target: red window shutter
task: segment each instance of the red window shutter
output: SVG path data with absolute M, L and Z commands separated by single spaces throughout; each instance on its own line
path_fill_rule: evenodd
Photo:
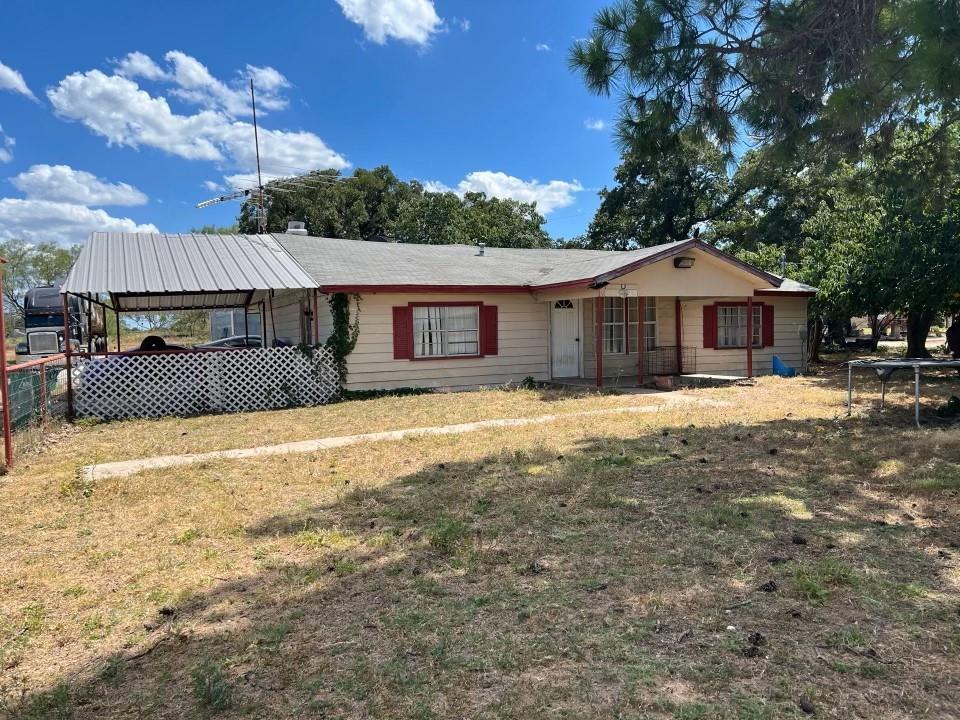
M 703 305 L 703 344 L 704 348 L 716 348 L 717 344 L 717 309 L 716 305 Z
M 404 359 L 408 360 L 413 358 L 413 312 L 411 307 L 399 306 L 392 308 L 393 316 L 393 343 L 394 359 Z
M 765 347 L 774 347 L 775 330 L 774 309 L 773 305 L 767 304 L 762 305 L 762 345 Z
M 492 306 L 484 305 L 480 307 L 480 354 L 483 356 L 496 356 L 498 353 L 498 310 L 497 306 Z

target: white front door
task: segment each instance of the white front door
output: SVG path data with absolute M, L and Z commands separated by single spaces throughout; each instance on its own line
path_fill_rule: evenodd
M 552 303 L 551 316 L 551 340 L 552 374 L 553 378 L 574 377 L 579 377 L 579 345 L 580 341 L 579 300 L 557 300 Z

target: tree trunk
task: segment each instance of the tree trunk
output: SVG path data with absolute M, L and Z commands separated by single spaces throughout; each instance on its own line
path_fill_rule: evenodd
M 926 348 L 926 342 L 934 317 L 934 312 L 927 310 L 920 311 L 909 311 L 907 317 L 907 349 L 906 358 L 927 358 L 932 357 Z
M 871 332 L 870 345 L 870 349 L 872 352 L 876 352 L 879 343 L 882 318 L 878 315 L 868 315 L 868 320 Z
M 818 316 L 816 318 L 808 320 L 807 327 L 808 334 L 807 338 L 808 356 L 808 362 L 820 362 L 820 351 L 823 333 L 823 320 Z

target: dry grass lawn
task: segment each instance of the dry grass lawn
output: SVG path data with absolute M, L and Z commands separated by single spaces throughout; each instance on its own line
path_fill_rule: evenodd
M 503 391 L 369 400 L 309 410 L 75 427 L 0 481 L 0 713 L 27 718 L 775 718 L 790 717 L 875 718 L 956 717 L 960 691 L 960 426 L 938 422 L 914 432 L 905 382 L 894 388 L 888 413 L 844 417 L 842 379 L 830 372 L 798 380 L 761 379 L 756 385 L 694 392 L 713 403 L 673 405 L 658 413 L 562 418 L 544 425 L 354 446 L 334 451 L 187 467 L 89 484 L 77 479 L 77 467 L 88 462 L 337 434 L 655 402 L 653 397 Z M 958 391 L 955 377 L 928 384 L 927 405 Z M 862 411 L 878 396 L 861 393 Z

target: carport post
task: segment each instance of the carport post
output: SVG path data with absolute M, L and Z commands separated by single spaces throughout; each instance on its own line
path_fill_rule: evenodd
M 120 337 L 120 329 L 121 325 L 120 320 L 120 313 L 118 308 L 115 308 L 116 332 L 117 353 L 121 352 Z
M 4 462 L 6 469 L 12 467 L 13 461 L 12 433 L 11 424 L 11 410 L 9 402 L 9 393 L 6 356 L 6 333 L 4 308 L 0 307 L 0 338 L 4 344 L 4 355 L 0 369 L 0 402 L 2 402 L 2 425 L 4 441 Z M 5 258 L 0 258 L 0 298 L 3 298 L 3 266 L 7 262 Z
M 746 366 L 748 379 L 753 377 L 753 307 L 752 296 L 747 296 L 746 323 Z
M 74 416 L 74 403 L 72 377 L 72 355 L 70 325 L 69 298 L 68 294 L 64 293 L 62 297 L 64 320 L 64 342 L 66 374 L 67 390 L 67 417 L 72 420 Z

